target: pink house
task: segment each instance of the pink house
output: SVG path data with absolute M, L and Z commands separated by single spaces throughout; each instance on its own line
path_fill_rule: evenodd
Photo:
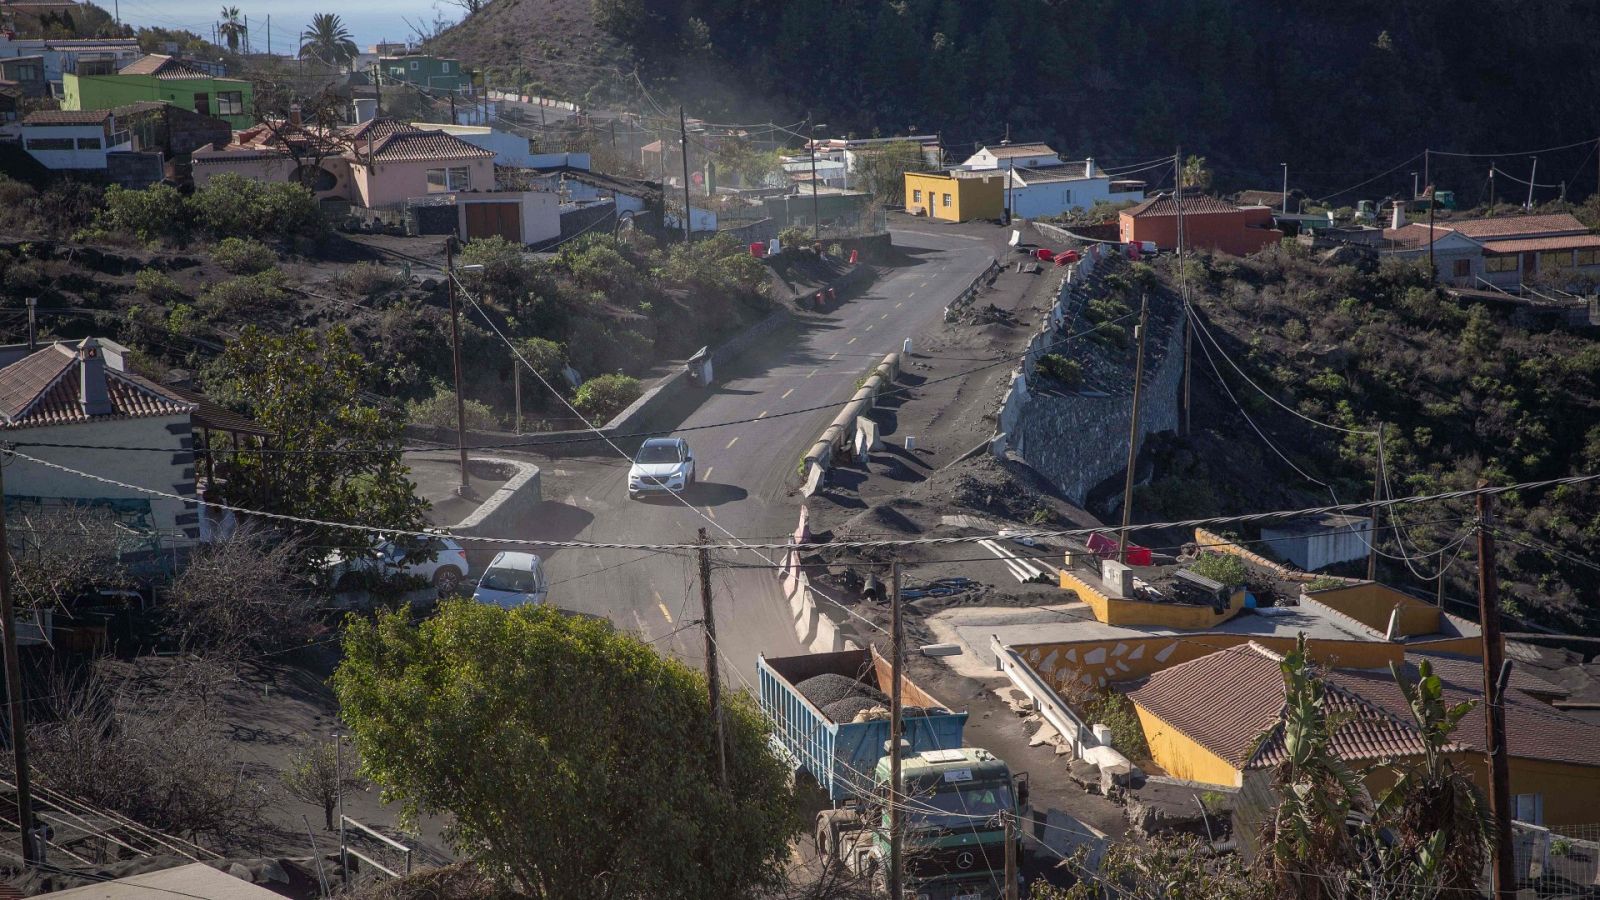
M 357 141 L 348 152 L 355 203 L 370 208 L 379 208 L 425 195 L 495 190 L 496 185 L 494 166 L 495 151 L 477 147 L 442 131 L 421 130 L 407 127 L 365 144 Z

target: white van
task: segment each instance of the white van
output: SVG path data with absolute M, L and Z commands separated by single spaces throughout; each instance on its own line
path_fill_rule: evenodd
M 496 555 L 481 577 L 473 596 L 474 601 L 507 608 L 531 604 L 542 604 L 546 601 L 548 584 L 541 559 L 538 555 L 522 552 L 501 552 Z

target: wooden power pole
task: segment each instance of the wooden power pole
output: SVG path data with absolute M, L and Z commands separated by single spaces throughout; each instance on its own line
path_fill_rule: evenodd
M 1130 421 L 1130 433 L 1127 456 L 1127 466 L 1122 513 L 1122 524 L 1118 544 L 1118 561 L 1125 564 L 1129 529 L 1131 525 L 1131 508 L 1136 469 L 1142 387 L 1145 358 L 1146 336 L 1148 317 L 1148 294 L 1141 297 L 1140 321 L 1136 329 L 1137 352 Z
M 451 317 L 451 333 L 457 419 L 457 447 L 459 456 L 460 474 L 459 492 L 463 497 L 470 494 L 468 470 L 468 460 L 465 442 L 465 425 L 460 346 L 459 309 L 454 261 L 455 236 L 447 237 L 445 246 L 446 260 L 447 292 Z
M 1514 897 L 1516 892 L 1512 829 L 1512 818 L 1503 698 L 1504 645 L 1500 627 L 1494 541 L 1490 528 L 1490 496 L 1480 493 L 1477 498 L 1479 574 L 1479 604 L 1483 665 L 1483 691 L 1482 704 L 1485 711 L 1487 765 L 1490 783 L 1489 810 L 1492 823 L 1493 877 L 1491 896 L 1496 899 Z
M 903 640 L 901 606 L 901 577 L 900 566 L 897 560 L 891 566 L 891 646 L 890 735 L 888 751 L 890 755 L 889 816 L 889 831 L 890 853 L 888 880 L 890 898 L 903 898 L 903 827 L 901 779 L 901 743 L 903 731 L 901 686 L 903 658 Z
M 1377 456 L 1375 461 L 1373 498 L 1374 504 L 1371 510 L 1369 526 L 1369 557 L 1366 577 L 1368 581 L 1375 581 L 1378 555 L 1377 543 L 1378 519 L 1378 508 L 1376 504 L 1382 497 L 1383 486 L 1386 476 L 1384 469 L 1384 423 L 1379 422 L 1377 429 Z
M 1003 897 L 1007 900 L 1018 900 L 1018 894 L 1017 817 L 1015 811 L 1009 809 L 1003 813 L 1005 847 L 1004 858 L 1005 881 Z
M 703 546 L 697 551 L 698 558 L 702 605 L 702 623 L 705 637 L 706 669 L 710 707 L 714 728 L 714 738 L 717 750 L 719 785 L 725 792 L 728 787 L 724 730 L 715 628 L 713 599 L 710 576 L 711 572 L 709 551 L 705 546 L 709 541 L 706 529 L 701 527 L 698 532 L 699 543 Z
M 683 227 L 685 244 L 692 240 L 691 232 L 692 224 L 692 209 L 689 178 L 689 154 L 687 138 L 686 120 L 683 107 L 680 105 L 680 137 L 684 186 L 684 199 L 685 205 Z
M 0 509 L 0 628 L 3 632 L 7 706 L 14 759 L 16 798 L 22 854 L 25 867 L 31 868 L 39 862 L 32 836 L 32 811 L 29 766 L 27 756 L 26 730 L 14 609 L 10 583 L 10 565 L 4 513 Z M 4 495 L 4 467 L 0 465 L 0 498 Z

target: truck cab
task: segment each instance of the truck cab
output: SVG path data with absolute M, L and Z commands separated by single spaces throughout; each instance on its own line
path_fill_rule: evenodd
M 901 753 L 904 884 L 908 896 L 924 900 L 997 900 L 1004 897 L 1005 847 L 1005 816 L 1015 816 L 1026 797 L 1026 780 L 1016 780 L 1004 762 L 981 747 Z M 875 766 L 873 795 L 818 814 L 816 837 L 818 853 L 881 885 L 888 865 L 890 759 L 886 756 Z

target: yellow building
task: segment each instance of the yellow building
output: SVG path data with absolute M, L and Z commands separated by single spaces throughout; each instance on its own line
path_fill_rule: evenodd
M 1253 641 L 1163 669 L 1126 693 L 1135 706 L 1155 763 L 1173 777 L 1230 787 L 1243 787 L 1257 779 L 1267 779 L 1283 758 L 1284 681 L 1279 667 L 1280 655 Z M 1505 697 L 1507 744 L 1515 818 L 1556 828 L 1593 822 L 1600 795 L 1600 727 L 1561 713 L 1544 701 L 1565 695 L 1565 690 L 1514 669 Z M 1328 713 L 1343 720 L 1334 737 L 1334 750 L 1355 768 L 1376 767 L 1380 762 L 1417 760 L 1426 748 L 1405 701 L 1388 669 L 1332 668 L 1323 671 Z M 1447 705 L 1481 697 L 1481 668 L 1477 659 L 1414 653 L 1405 655 L 1409 678 L 1416 678 L 1417 663 L 1426 658 L 1442 682 Z M 1480 784 L 1484 784 L 1484 720 L 1481 705 L 1460 721 L 1448 750 Z M 1366 779 L 1374 796 L 1393 781 L 1392 769 L 1376 768 Z
M 957 170 L 949 172 L 905 173 L 906 212 L 916 215 L 924 215 L 932 219 L 953 222 L 1001 218 L 1004 210 L 1004 173 L 996 171 L 970 172 Z

